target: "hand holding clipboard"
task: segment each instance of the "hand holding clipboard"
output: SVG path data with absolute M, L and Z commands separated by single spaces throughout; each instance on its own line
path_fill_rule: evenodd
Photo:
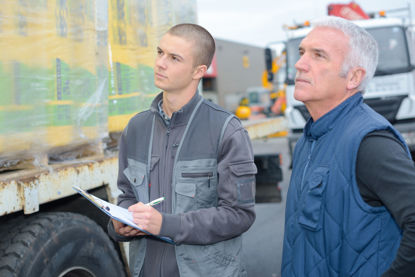
M 153 236 L 162 240 L 169 243 L 174 244 L 173 240 L 167 237 L 158 236 L 142 229 L 136 224 L 134 222 L 133 217 L 131 212 L 126 209 L 110 203 L 95 196 L 91 194 L 76 186 L 73 186 L 73 189 L 77 191 L 80 194 L 87 199 L 97 207 L 103 212 L 112 218 L 116 220 L 132 227 L 141 231 L 149 235 Z M 150 202 L 145 205 L 153 206 L 163 201 L 165 197 L 161 197 Z

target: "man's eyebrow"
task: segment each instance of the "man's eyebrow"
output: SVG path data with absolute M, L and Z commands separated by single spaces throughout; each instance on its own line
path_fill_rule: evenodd
M 184 60 L 184 59 L 181 55 L 173 53 L 170 53 L 171 56 L 177 57 L 182 60 Z
M 312 48 L 311 50 L 314 52 L 323 56 L 328 56 L 328 52 L 321 48 Z
M 312 48 L 308 50 L 311 51 L 315 53 L 322 54 L 320 55 L 328 56 L 327 50 L 326 52 L 324 49 L 320 48 Z M 305 51 L 305 48 L 304 47 L 300 45 L 299 47 L 299 51 Z
M 182 60 L 184 60 L 184 58 L 180 55 L 179 54 L 166 52 L 158 46 L 157 47 L 157 51 L 160 51 L 166 53 L 167 55 L 176 57 Z

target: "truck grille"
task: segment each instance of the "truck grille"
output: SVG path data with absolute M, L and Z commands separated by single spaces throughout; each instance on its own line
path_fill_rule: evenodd
M 364 99 L 364 102 L 373 109 L 384 117 L 393 124 L 396 123 L 396 115 L 403 100 L 406 96 L 392 96 L 394 97 L 380 98 L 376 98 Z M 310 118 L 310 114 L 304 105 L 300 106 L 295 107 L 301 114 L 306 121 Z
M 364 102 L 377 112 L 383 116 L 389 121 L 393 124 L 396 122 L 396 116 L 402 101 L 406 97 L 404 96 L 392 96 L 394 97 L 380 98 L 376 98 L 364 99 Z

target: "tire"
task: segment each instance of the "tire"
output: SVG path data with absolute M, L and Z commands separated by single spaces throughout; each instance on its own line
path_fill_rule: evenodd
M 112 242 L 103 230 L 92 220 L 82 215 L 71 213 L 40 213 L 33 216 L 15 219 L 10 222 L 2 222 L 0 232 L 0 276 L 5 277 L 87 277 L 115 276 L 120 277 L 125 276 L 125 271 Z

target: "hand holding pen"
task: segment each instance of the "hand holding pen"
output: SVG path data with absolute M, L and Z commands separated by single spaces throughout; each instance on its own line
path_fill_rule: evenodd
M 156 235 L 159 235 L 161 229 L 162 221 L 162 214 L 153 207 L 153 206 L 158 204 L 166 198 L 162 197 L 145 204 L 140 202 L 129 207 L 128 210 L 132 213 L 134 224 L 135 222 L 138 226 L 140 228 Z

